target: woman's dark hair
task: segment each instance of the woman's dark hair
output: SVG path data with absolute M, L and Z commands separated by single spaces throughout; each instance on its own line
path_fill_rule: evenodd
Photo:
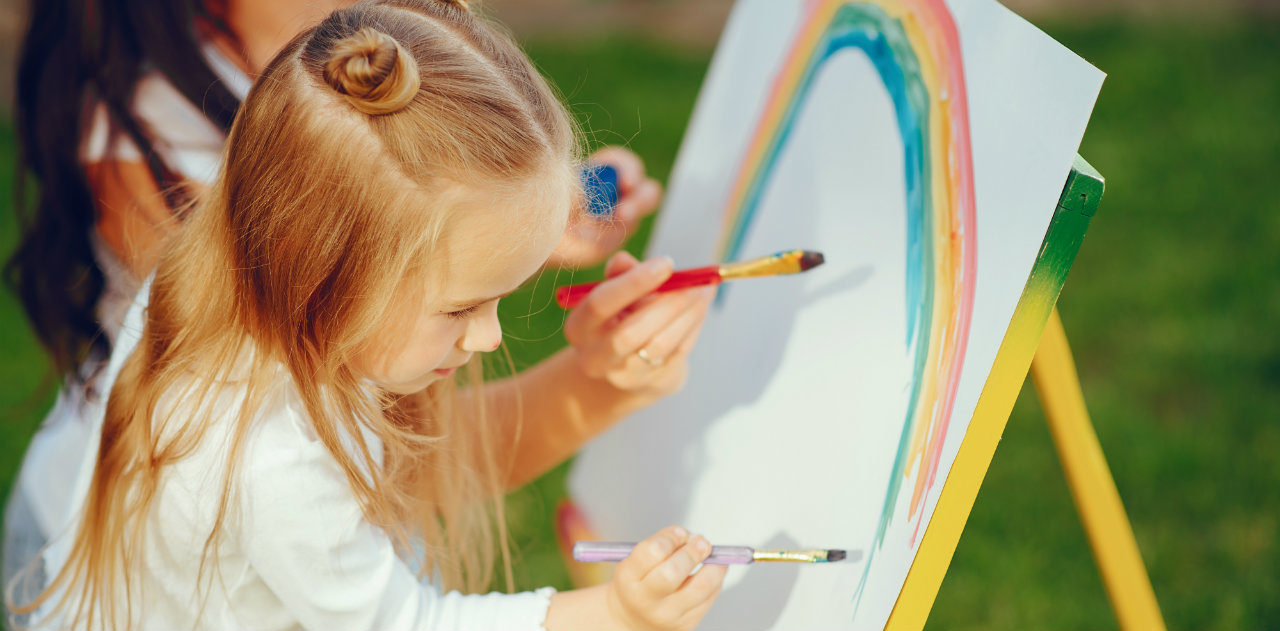
M 206 64 L 197 33 L 198 23 L 221 29 L 217 3 L 198 0 L 32 0 L 30 22 L 21 50 L 17 79 L 15 117 L 19 148 L 15 209 L 22 237 L 4 270 L 7 283 L 16 291 L 39 339 L 49 352 L 58 371 L 76 376 L 76 367 L 95 349 L 108 350 L 94 310 L 105 284 L 90 248 L 90 233 L 96 221 L 96 206 L 78 156 L 88 98 L 104 102 L 115 125 L 140 148 L 161 191 L 180 191 L 180 180 L 156 153 L 144 127 L 134 118 L 131 103 L 137 81 L 149 69 L 158 70 L 215 125 L 229 129 L 239 103 Z M 171 209 L 181 200 L 167 196 Z

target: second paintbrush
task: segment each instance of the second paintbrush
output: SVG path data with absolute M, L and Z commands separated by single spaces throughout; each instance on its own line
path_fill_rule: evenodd
M 861 551 L 854 551 L 851 555 L 844 550 L 828 549 L 794 550 L 757 550 L 744 546 L 713 546 L 711 553 L 702 563 L 717 565 L 733 565 L 766 562 L 828 563 L 846 560 L 855 561 L 861 559 Z M 573 559 L 580 562 L 619 562 L 629 555 L 636 544 L 632 542 L 617 542 L 584 541 L 575 543 L 573 550 Z
M 674 272 L 670 278 L 654 291 L 658 293 L 718 284 L 726 280 L 800 273 L 821 265 L 825 259 L 820 252 L 801 250 L 791 250 L 747 261 L 702 267 Z M 556 301 L 561 307 L 567 309 L 577 307 L 600 282 L 593 282 L 557 288 Z

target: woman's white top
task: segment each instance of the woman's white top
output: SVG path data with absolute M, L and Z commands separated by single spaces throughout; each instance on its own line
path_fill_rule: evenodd
M 130 109 L 164 163 L 190 181 L 207 185 L 214 181 L 221 165 L 225 136 L 221 128 L 205 117 L 201 109 L 191 102 L 160 72 L 153 69 L 143 73 L 136 85 Z M 79 150 L 79 161 L 85 165 L 106 162 L 146 164 L 144 153 L 113 119 L 107 105 L 98 100 L 90 108 Z M 105 246 L 94 229 L 90 236 L 93 255 L 104 276 L 104 289 L 97 306 L 99 322 L 109 341 L 113 344 L 122 318 L 141 281 Z M 243 101 L 252 85 L 251 79 L 207 41 L 201 48 L 205 61 L 219 79 L 236 98 Z
M 57 401 L 29 445 L 5 511 L 3 547 L 3 583 L 7 586 L 19 571 L 29 567 L 52 534 L 68 519 L 71 459 L 76 457 L 91 432 L 85 420 L 100 412 L 107 391 L 96 375 L 104 358 L 92 358 L 80 368 L 83 384 L 71 383 L 59 390 Z M 139 79 L 130 108 L 167 164 L 194 182 L 211 183 L 218 173 L 225 141 L 222 131 L 211 122 L 160 73 L 150 69 Z M 99 322 L 110 344 L 115 342 L 123 317 L 139 288 L 140 281 L 112 252 L 90 227 L 90 245 L 105 282 L 96 309 Z M 105 103 L 90 103 L 79 150 L 80 163 L 87 165 L 107 161 L 144 163 L 144 156 L 136 144 L 116 127 Z M 243 101 L 252 81 L 209 42 L 201 47 L 206 62 L 232 94 Z M 42 575 L 38 567 L 30 573 L 38 585 Z
M 316 436 L 285 370 L 277 386 L 257 414 L 247 438 L 213 579 L 200 581 L 197 572 L 222 494 L 229 439 L 244 389 L 230 381 L 204 410 L 171 407 L 181 418 L 211 410 L 215 420 L 197 450 L 166 470 L 150 510 L 140 573 L 133 578 L 140 613 L 130 629 L 413 629 L 542 630 L 553 589 L 515 594 L 463 595 L 454 591 L 446 594 L 419 579 L 397 553 L 388 534 L 367 521 L 342 469 Z M 43 557 L 50 576 L 64 565 L 96 461 L 102 417 L 100 410 L 90 421 L 96 429 L 80 454 L 72 495 L 74 519 L 55 537 Z M 147 294 L 145 285 L 125 320 L 104 377 L 113 382 L 123 362 L 140 339 Z M 65 620 L 30 620 L 39 628 L 66 628 Z

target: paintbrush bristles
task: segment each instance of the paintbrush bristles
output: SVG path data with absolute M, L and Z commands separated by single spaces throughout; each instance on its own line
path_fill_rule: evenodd
M 723 280 L 790 274 L 806 271 L 824 263 L 824 256 L 818 252 L 803 250 L 791 250 L 752 260 L 742 262 L 725 264 L 720 267 L 720 275 Z
M 840 550 L 812 549 L 810 550 L 756 550 L 753 555 L 753 562 L 786 562 L 819 563 L 833 562 L 843 560 L 846 556 L 845 551 Z
M 825 261 L 823 254 L 820 252 L 805 250 L 802 254 L 799 261 L 800 271 L 806 271 L 823 264 Z

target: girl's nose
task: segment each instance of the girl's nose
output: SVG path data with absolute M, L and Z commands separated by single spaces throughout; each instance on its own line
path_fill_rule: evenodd
M 501 326 L 498 319 L 496 308 L 486 309 L 484 313 L 472 319 L 468 325 L 466 333 L 462 339 L 461 349 L 468 352 L 490 352 L 496 349 L 500 345 L 502 338 Z

